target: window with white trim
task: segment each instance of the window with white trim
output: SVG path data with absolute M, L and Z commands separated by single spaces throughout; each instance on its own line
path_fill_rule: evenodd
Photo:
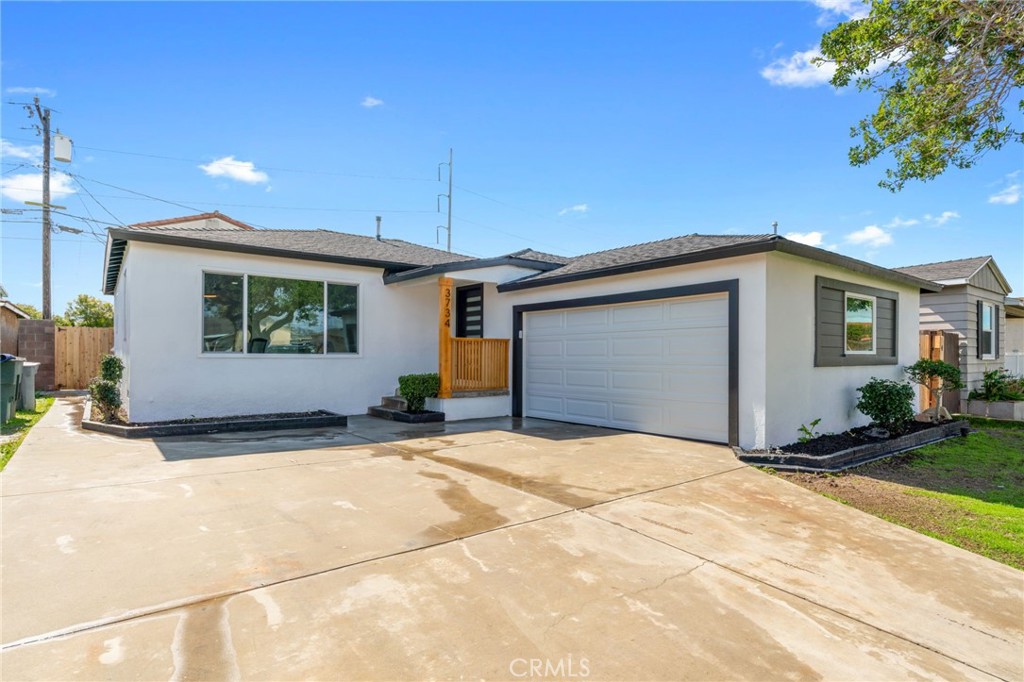
M 325 281 L 251 275 L 203 272 L 203 328 L 202 351 L 206 353 L 283 354 L 354 354 L 358 352 L 358 286 Z
M 993 359 L 996 357 L 995 352 L 995 321 L 996 317 L 994 304 L 982 302 L 981 307 L 980 334 L 979 338 L 980 346 L 980 354 L 982 359 Z
M 876 297 L 846 292 L 845 297 L 844 329 L 845 335 L 845 353 L 850 354 L 874 354 L 876 347 Z

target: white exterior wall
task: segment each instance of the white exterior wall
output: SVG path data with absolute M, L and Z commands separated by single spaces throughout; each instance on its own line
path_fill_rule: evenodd
M 380 269 L 133 242 L 130 255 L 131 296 L 126 298 L 122 281 L 114 300 L 124 308 L 124 322 L 130 341 L 130 374 L 127 383 L 131 420 L 143 422 L 182 418 L 325 409 L 344 414 L 364 413 L 368 406 L 380 403 L 380 396 L 394 392 L 399 374 L 437 370 L 437 287 L 385 287 Z M 252 274 L 359 284 L 359 354 L 306 355 L 202 353 L 202 276 L 204 271 Z
M 763 446 L 765 429 L 766 368 L 765 363 L 765 255 L 755 255 L 653 270 L 618 276 L 599 278 L 499 294 L 490 286 L 485 286 L 485 336 L 495 338 L 512 338 L 512 308 L 516 305 L 608 295 L 735 279 L 739 280 L 739 435 L 741 446 L 750 448 Z
M 855 406 L 859 396 L 855 390 L 872 378 L 899 379 L 903 377 L 902 368 L 917 361 L 919 352 L 919 289 L 821 263 L 775 252 L 768 255 L 767 356 L 767 444 L 773 446 L 785 445 L 797 440 L 799 427 L 821 417 L 816 430 L 821 433 L 840 432 L 870 422 Z M 817 275 L 898 292 L 897 312 L 898 316 L 897 364 L 843 367 L 815 367 L 815 279 Z

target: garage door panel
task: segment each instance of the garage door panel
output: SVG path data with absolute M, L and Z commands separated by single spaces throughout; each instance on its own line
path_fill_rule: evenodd
M 612 343 L 612 358 L 630 357 L 652 358 L 661 358 L 664 351 L 664 339 L 660 336 L 627 336 L 620 338 L 613 338 Z
M 726 295 L 717 295 L 524 314 L 523 415 L 724 442 L 728 436 L 728 308 Z
M 566 416 L 575 420 L 580 419 L 592 419 L 607 420 L 609 416 L 609 407 L 607 403 L 602 401 L 575 399 L 565 399 L 565 408 Z
M 665 390 L 664 375 L 657 371 L 623 370 L 612 370 L 611 375 L 612 388 L 626 390 L 634 390 L 649 391 L 660 393 Z
M 567 311 L 565 314 L 565 327 L 567 331 L 578 330 L 582 330 L 589 327 L 602 327 L 608 324 L 608 311 L 604 309 L 580 309 L 582 310 Z
M 609 383 L 607 370 L 566 370 L 565 375 L 565 386 L 568 388 L 607 388 Z
M 639 323 L 662 322 L 664 317 L 664 306 L 659 303 L 645 305 L 641 304 L 620 307 L 611 309 L 612 317 L 612 323 L 616 325 L 626 325 Z
M 596 339 L 573 339 L 569 338 L 564 342 L 565 356 L 570 357 L 599 357 L 603 358 L 608 356 L 609 345 L 607 339 L 600 338 Z

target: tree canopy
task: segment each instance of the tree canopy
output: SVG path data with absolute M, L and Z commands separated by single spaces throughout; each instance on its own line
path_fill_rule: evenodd
M 42 319 L 42 314 L 40 310 L 31 304 L 15 303 L 14 305 L 29 315 L 30 319 Z
M 79 294 L 76 298 L 69 302 L 63 316 L 57 315 L 53 318 L 56 324 L 60 326 L 103 327 L 112 327 L 114 314 L 113 305 L 97 298 L 86 294 Z
M 862 166 L 887 153 L 893 155 L 894 167 L 887 169 L 880 186 L 896 192 L 909 180 L 931 180 L 950 167 L 969 168 L 985 153 L 1011 143 L 1024 143 L 1024 133 L 1007 121 L 1007 100 L 1019 98 L 1024 82 L 1024 4 L 1021 0 L 989 1 L 942 0 L 873 0 L 869 16 L 842 23 L 821 38 L 822 62 L 835 63 L 836 71 L 830 83 L 839 88 L 855 83 L 857 88 L 882 95 L 877 109 L 851 129 L 851 136 L 860 140 L 849 151 L 851 165 Z M 1015 102 L 1018 110 L 1024 113 L 1024 97 Z

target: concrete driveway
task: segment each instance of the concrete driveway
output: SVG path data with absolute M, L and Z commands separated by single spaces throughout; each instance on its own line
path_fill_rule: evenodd
M 2 487 L 2 671 L 4 679 L 660 679 L 997 679 L 1024 680 L 1024 574 L 836 503 L 739 463 L 726 447 L 540 421 L 501 419 L 413 427 L 362 417 L 351 418 L 350 428 L 127 441 L 79 430 L 77 399 L 61 399 L 29 436 L 0 479 Z

